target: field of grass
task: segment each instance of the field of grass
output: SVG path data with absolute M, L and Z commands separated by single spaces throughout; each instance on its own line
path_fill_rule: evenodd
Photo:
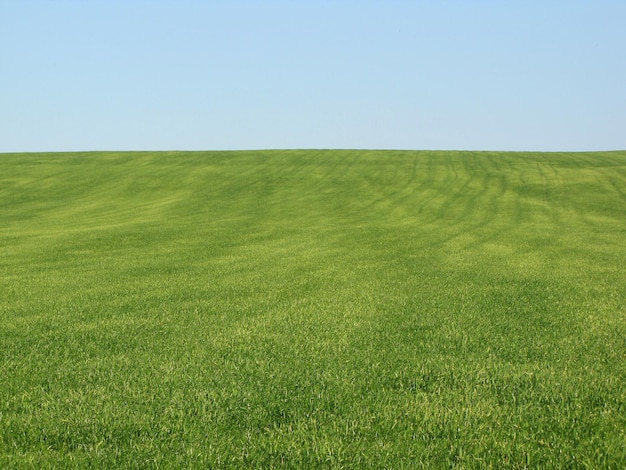
M 626 152 L 588 153 L 523 153 L 379 151 L 259 151 L 239 152 L 0 154 L 0 468 L 344 467 L 349 468 L 623 468 L 626 451 Z

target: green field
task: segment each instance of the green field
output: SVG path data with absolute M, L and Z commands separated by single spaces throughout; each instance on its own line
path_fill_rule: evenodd
M 259 468 L 623 468 L 626 451 L 626 152 L 546 153 L 304 150 L 300 151 L 0 154 L 0 468 L 208 468 L 221 466 Z

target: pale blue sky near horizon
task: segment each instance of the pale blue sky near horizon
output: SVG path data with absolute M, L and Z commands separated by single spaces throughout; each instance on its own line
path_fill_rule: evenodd
M 544 1 L 447 0 L 443 1 L 359 0 L 228 0 L 0 0 L 0 152 L 119 150 L 194 150 L 308 148 L 503 150 L 528 151 L 626 150 L 626 0 Z

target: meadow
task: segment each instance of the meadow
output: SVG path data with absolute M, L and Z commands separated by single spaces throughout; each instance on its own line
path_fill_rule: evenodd
M 0 154 L 0 468 L 624 468 L 626 450 L 626 151 L 585 153 L 288 150 L 220 152 L 125 152 Z

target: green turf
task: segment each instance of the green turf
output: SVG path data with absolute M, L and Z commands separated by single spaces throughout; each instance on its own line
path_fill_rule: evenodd
M 588 153 L 527 153 L 356 151 L 261 151 L 243 152 L 1 154 L 0 163 L 0 468 L 344 467 L 349 468 L 623 468 L 626 451 L 626 152 Z

